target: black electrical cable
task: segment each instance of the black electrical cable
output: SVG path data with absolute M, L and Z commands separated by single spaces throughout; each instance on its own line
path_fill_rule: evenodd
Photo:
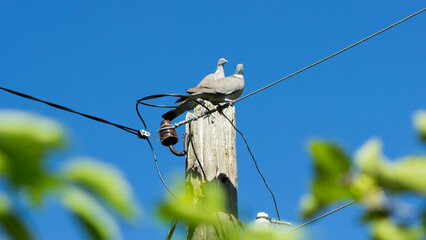
M 138 135 L 139 131 L 125 126 L 113 123 L 104 119 L 76 111 L 69 108 L 54 103 L 39 99 L 29 95 L 9 89 L 2 87 L 0 87 L 0 89 L 16 95 L 24 98 L 43 103 L 61 110 L 77 114 L 82 116 L 96 121 L 114 126 L 132 134 L 137 135 Z M 157 158 L 153 147 L 149 139 L 148 138 L 153 138 L 149 136 L 146 140 L 147 140 L 152 152 L 154 159 L 156 168 L 159 176 L 163 184 L 170 194 L 175 197 L 175 196 L 165 182 L 161 174 L 158 164 Z M 136 105 L 136 109 L 139 116 L 146 130 L 146 124 L 140 114 L 138 110 L 138 105 Z M 155 140 L 157 139 L 152 139 Z
M 180 98 L 185 96 L 186 95 L 178 94 L 156 94 L 154 95 L 150 95 L 137 100 L 137 103 L 152 107 L 165 108 L 179 108 L 179 106 L 160 105 L 149 104 L 144 102 L 144 101 L 158 98 L 167 97 L 178 97 Z
M 205 181 L 207 181 L 207 177 L 203 167 L 201 163 L 195 150 L 195 149 L 192 138 L 191 124 L 189 124 L 189 132 L 190 136 L 189 136 L 188 140 L 191 145 L 194 155 L 203 174 Z
M 160 179 L 162 182 L 164 186 L 171 195 L 175 198 L 176 198 L 176 196 L 171 190 L 166 183 L 161 174 L 157 159 L 157 157 L 153 147 L 149 139 L 146 139 L 151 149 L 155 163 L 156 168 Z
M 232 126 L 242 137 L 243 138 L 247 148 L 252 158 L 257 170 L 265 185 L 269 191 L 273 199 L 274 204 L 277 215 L 279 221 L 281 221 L 277 204 L 275 197 L 273 192 L 267 183 L 265 178 L 261 172 L 259 168 L 256 160 L 253 154 L 245 137 L 241 131 L 239 131 L 229 118 L 222 112 L 220 112 L 229 122 Z
M 83 113 L 73 110 L 67 107 L 62 106 L 54 103 L 39 99 L 29 95 L 9 89 L 2 87 L 0 87 L 0 89 L 8 92 L 21 97 L 35 101 L 43 103 L 61 110 L 69 112 L 80 115 L 87 118 L 103 123 L 111 125 L 116 127 L 120 129 L 135 135 L 138 135 L 138 130 L 127 127 L 122 125 L 116 124 L 101 118 Z

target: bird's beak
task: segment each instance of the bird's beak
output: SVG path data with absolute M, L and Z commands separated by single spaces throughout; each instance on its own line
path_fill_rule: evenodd
M 226 63 L 229 61 L 225 60 L 223 61 Z

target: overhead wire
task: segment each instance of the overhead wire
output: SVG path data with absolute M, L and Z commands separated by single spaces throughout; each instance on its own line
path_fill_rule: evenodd
M 369 36 L 355 43 L 348 46 L 343 49 L 316 62 L 301 69 L 274 82 L 263 87 L 248 94 L 233 101 L 235 103 L 247 98 L 257 93 L 275 85 L 300 73 L 313 67 L 321 63 L 342 53 L 368 40 L 396 26 L 401 23 L 406 21 L 411 18 L 421 13 L 426 10 L 426 8 L 424 8 L 408 16 Z M 217 111 L 217 109 L 213 109 L 208 111 L 207 111 L 199 116 L 195 116 L 190 119 L 185 120 L 174 124 L 174 128 L 177 128 L 181 126 L 189 123 L 200 118 L 207 116 Z M 161 106 L 164 107 L 178 107 L 176 106 Z
M 359 201 L 358 199 L 357 199 L 343 205 L 335 209 L 317 217 L 299 226 L 294 228 L 286 233 L 287 234 L 297 230 L 306 226 L 323 218 L 338 211 L 355 203 Z
M 314 63 L 289 75 L 272 83 L 257 90 L 238 99 L 233 102 L 235 103 L 251 96 L 272 86 L 302 72 L 323 62 L 341 53 L 372 38 L 399 24 L 421 13 L 426 10 L 426 8 L 423 8 L 423 9 L 419 11 L 414 13 L 403 19 L 402 19 L 395 23 L 371 35 L 347 47 L 333 54 Z
M 101 118 L 80 112 L 61 105 L 40 99 L 27 94 L 26 94 L 6 88 L 0 86 L 0 89 L 18 96 L 31 100 L 43 103 L 58 109 L 69 112 L 91 119 L 95 121 L 114 126 L 120 129 L 130 133 L 138 136 L 138 130 L 128 127 L 111 122 Z M 160 140 L 154 138 L 157 136 L 148 136 L 146 139 L 149 145 L 153 155 L 157 172 L 163 184 L 169 193 L 173 196 L 175 196 L 165 182 L 162 176 L 159 168 L 157 158 L 153 146 L 148 138 L 153 140 L 158 141 Z M 136 109 L 139 116 L 146 130 L 146 125 L 137 108 Z
M 229 122 L 232 126 L 242 137 L 250 154 L 252 158 L 256 168 L 266 187 L 269 191 L 272 197 L 277 215 L 279 221 L 281 221 L 277 204 L 275 197 L 273 192 L 267 183 L 265 178 L 262 173 L 253 154 L 245 137 L 241 131 L 236 128 L 236 127 L 228 117 L 223 113 L 222 114 Z
M 367 37 L 339 51 L 308 66 L 272 83 L 244 96 L 234 101 L 234 103 L 238 102 L 279 83 L 321 63 L 370 39 L 405 21 L 421 13 L 426 10 L 426 8 L 424 8 L 419 11 Z M 31 100 L 40 102 L 64 111 L 70 112 L 102 123 L 114 126 L 120 129 L 135 135 L 138 135 L 138 130 L 118 124 L 106 120 L 98 117 L 76 111 L 72 109 L 50 102 L 42 100 L 26 94 L 2 87 L 0 89 L 8 92 Z M 256 167 L 264 182 L 271 194 L 274 202 L 278 217 L 280 219 L 276 201 L 272 191 L 268 185 L 260 170 L 254 157 L 244 136 L 234 125 L 229 119 L 225 116 L 235 129 L 242 136 L 253 159 Z M 171 195 L 175 197 L 175 196 L 167 185 L 162 177 L 158 164 L 157 158 L 153 147 L 148 138 L 146 138 L 153 154 L 158 174 L 163 184 Z M 318 217 L 288 232 L 291 232 L 305 226 L 356 202 L 356 200 Z M 137 101 L 136 108 L 137 113 L 146 130 L 147 126 L 140 113 L 138 107 L 139 104 L 143 104 L 148 106 L 165 107 L 169 108 L 177 106 L 154 105 L 143 103 L 141 99 Z M 199 118 L 200 117 L 196 117 L 179 125 L 175 125 L 175 128 L 188 123 Z M 217 109 L 209 110 L 206 116 L 218 110 Z M 171 94 L 177 97 L 184 96 L 179 94 Z M 159 95 L 151 95 L 155 97 Z M 151 139 L 156 140 L 151 137 Z
M 111 122 L 101 118 L 87 114 L 83 113 L 77 111 L 64 106 L 37 98 L 20 92 L 9 89 L 2 87 L 0 87 L 0 89 L 18 96 L 31 100 L 43 103 L 58 109 L 76 114 L 102 123 L 111 125 L 116 127 L 120 129 L 135 135 L 138 135 L 138 130 Z
M 153 156 L 154 160 L 158 175 L 162 183 L 168 192 L 175 198 L 176 198 L 176 196 L 171 190 L 166 183 L 162 176 L 158 163 L 157 157 L 153 147 L 148 138 L 147 141 L 151 149 Z
M 198 164 L 199 165 L 204 177 L 205 181 L 207 181 L 207 177 L 205 171 L 204 172 L 204 167 L 202 166 L 201 161 L 200 161 L 196 152 L 195 149 L 193 142 L 193 137 L 191 129 L 191 124 L 189 124 L 189 133 L 190 135 L 188 139 L 189 143 L 187 144 L 191 144 L 191 147 Z

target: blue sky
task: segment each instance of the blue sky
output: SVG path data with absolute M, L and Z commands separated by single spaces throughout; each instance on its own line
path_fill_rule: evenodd
M 214 71 L 218 59 L 223 56 L 229 61 L 225 67 L 226 76 L 232 74 L 238 62 L 245 65 L 246 94 L 298 70 L 363 38 L 423 8 L 424 1 L 282 1 L 135 1 L 129 2 L 97 1 L 30 1 L 26 2 L 4 1 L 0 2 L 0 86 L 17 90 L 134 128 L 143 128 L 134 110 L 135 100 L 154 93 L 183 93 L 184 89 L 195 86 L 204 76 Z M 307 146 L 309 140 L 318 138 L 336 141 L 351 153 L 372 136 L 380 137 L 384 142 L 386 155 L 391 158 L 397 158 L 409 153 L 425 152 L 415 138 L 411 122 L 411 115 L 416 109 L 425 108 L 426 13 L 424 13 L 318 66 L 236 104 L 237 126 L 245 135 L 270 186 L 274 190 L 283 219 L 297 223 L 303 222 L 297 217 L 300 198 L 307 192 L 312 171 Z M 0 92 L 0 109 L 13 108 L 34 112 L 59 120 L 69 131 L 69 149 L 51 162 L 53 168 L 59 166 L 72 156 L 92 156 L 114 165 L 124 172 L 133 187 L 145 215 L 132 226 L 121 224 L 124 239 L 164 239 L 168 226 L 159 222 L 154 215 L 156 204 L 166 193 L 157 175 L 148 144 L 123 131 L 2 92 Z M 264 211 L 275 217 L 272 201 L 257 172 L 241 138 L 237 138 L 239 209 L 242 220 L 253 220 L 257 212 Z M 352 206 L 308 227 L 316 239 L 365 239 L 369 229 L 357 222 L 361 209 L 357 206 Z M 39 239 L 78 239 L 81 234 L 70 217 L 57 203 L 53 203 L 29 216 L 28 220 L 37 231 Z M 176 157 L 155 141 L 161 169 L 169 183 L 184 176 L 185 159 Z M 163 109 L 142 108 L 142 112 L 152 133 L 158 129 Z

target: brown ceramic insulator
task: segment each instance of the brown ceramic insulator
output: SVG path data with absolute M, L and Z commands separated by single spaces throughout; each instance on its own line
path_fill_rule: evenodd
M 178 139 L 176 131 L 174 128 L 169 128 L 172 127 L 173 127 L 170 120 L 163 120 L 161 123 L 160 133 L 161 143 L 162 145 L 166 146 L 175 145 L 178 141 Z

